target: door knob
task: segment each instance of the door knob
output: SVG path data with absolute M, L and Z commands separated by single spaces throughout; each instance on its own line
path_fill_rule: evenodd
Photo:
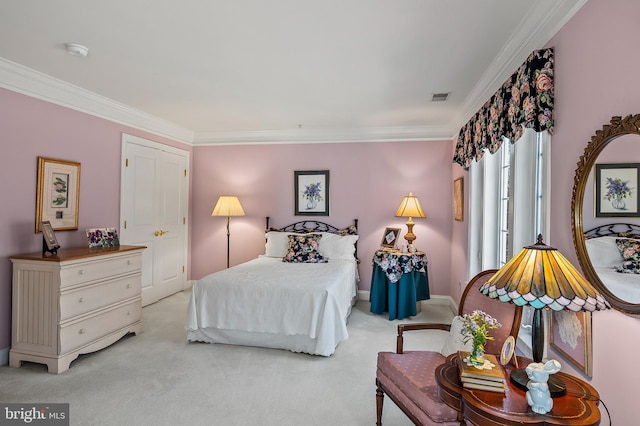
M 158 230 L 160 231 L 155 231 L 154 234 L 157 238 L 157 236 L 161 236 L 169 232 L 170 231 Z

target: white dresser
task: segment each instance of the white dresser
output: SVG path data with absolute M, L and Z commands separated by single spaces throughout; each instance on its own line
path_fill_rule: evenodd
M 54 256 L 43 256 L 39 253 L 14 256 L 10 258 L 13 264 L 12 299 L 12 343 L 9 359 L 10 367 L 20 367 L 23 360 L 46 364 L 50 373 L 60 373 L 68 369 L 71 362 L 81 354 L 93 352 L 112 344 L 128 333 L 138 333 L 142 330 L 141 279 L 143 246 L 120 246 L 101 249 L 78 248 L 62 249 Z

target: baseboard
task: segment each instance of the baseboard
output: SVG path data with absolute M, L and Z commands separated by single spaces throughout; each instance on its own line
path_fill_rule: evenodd
M 370 295 L 370 291 L 364 290 L 358 290 L 357 293 L 357 300 L 360 300 L 369 301 Z
M 3 348 L 5 349 L 0 349 L 0 365 L 7 365 L 9 362 L 9 354 L 10 348 Z
M 444 305 L 448 306 L 451 311 L 456 315 L 458 311 L 458 307 L 457 305 L 451 296 L 435 295 L 431 295 L 430 299 L 421 301 L 423 306 L 434 305 Z M 369 301 L 370 291 L 366 290 L 357 290 L 357 296 L 358 300 Z
M 437 295 L 430 295 L 430 299 L 422 301 L 423 306 L 431 304 L 436 305 L 444 305 L 448 306 L 451 311 L 456 315 L 458 311 L 458 305 L 451 296 Z
M 198 280 L 187 280 L 184 285 L 183 287 L 183 291 L 186 290 L 191 289 L 193 286 L 197 281 Z

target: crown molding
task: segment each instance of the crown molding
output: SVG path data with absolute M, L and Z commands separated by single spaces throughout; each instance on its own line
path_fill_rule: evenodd
M 193 139 L 194 132 L 169 122 L 130 107 L 58 79 L 0 57 L 0 87 L 88 114 L 181 142 L 191 144 Z
M 500 52 L 467 97 L 455 120 L 450 125 L 457 130 L 466 124 L 469 120 L 501 86 L 526 59 L 532 51 L 543 48 L 571 17 L 585 4 L 588 0 L 544 0 L 534 2 L 528 14 L 523 19 Z
M 383 127 L 355 129 L 331 129 L 327 130 L 315 129 L 305 129 L 250 131 L 194 132 L 89 91 L 0 57 L 0 87 L 88 114 L 188 144 L 197 145 L 255 144 L 266 143 L 325 143 L 430 140 L 452 139 L 453 131 L 449 126 L 417 126 Z
M 461 109 L 449 125 L 425 126 L 407 126 L 337 129 L 298 129 L 246 131 L 195 132 L 167 121 L 13 62 L 0 57 L 0 87 L 108 120 L 187 144 L 201 146 L 214 145 L 277 143 L 320 143 L 442 140 L 455 138 L 459 130 L 522 63 L 533 50 L 542 48 L 579 9 L 585 4 L 587 0 L 543 0 L 535 2 L 510 39 L 466 98 Z
M 394 127 L 347 128 L 337 129 L 297 129 L 250 131 L 204 132 L 196 133 L 193 142 L 193 146 L 253 144 L 262 144 L 266 143 L 275 144 L 322 143 L 376 142 L 418 141 L 439 140 L 452 140 L 454 132 L 449 126 L 398 126 Z

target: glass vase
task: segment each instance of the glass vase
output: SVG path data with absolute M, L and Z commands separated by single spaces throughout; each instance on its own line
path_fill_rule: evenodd
M 618 210 L 624 210 L 626 206 L 625 200 L 621 197 L 623 196 L 618 196 L 611 201 L 613 207 Z
M 485 357 L 484 346 L 483 344 L 474 344 L 469 356 L 469 362 L 473 365 L 480 366 L 484 365 L 485 361 Z

